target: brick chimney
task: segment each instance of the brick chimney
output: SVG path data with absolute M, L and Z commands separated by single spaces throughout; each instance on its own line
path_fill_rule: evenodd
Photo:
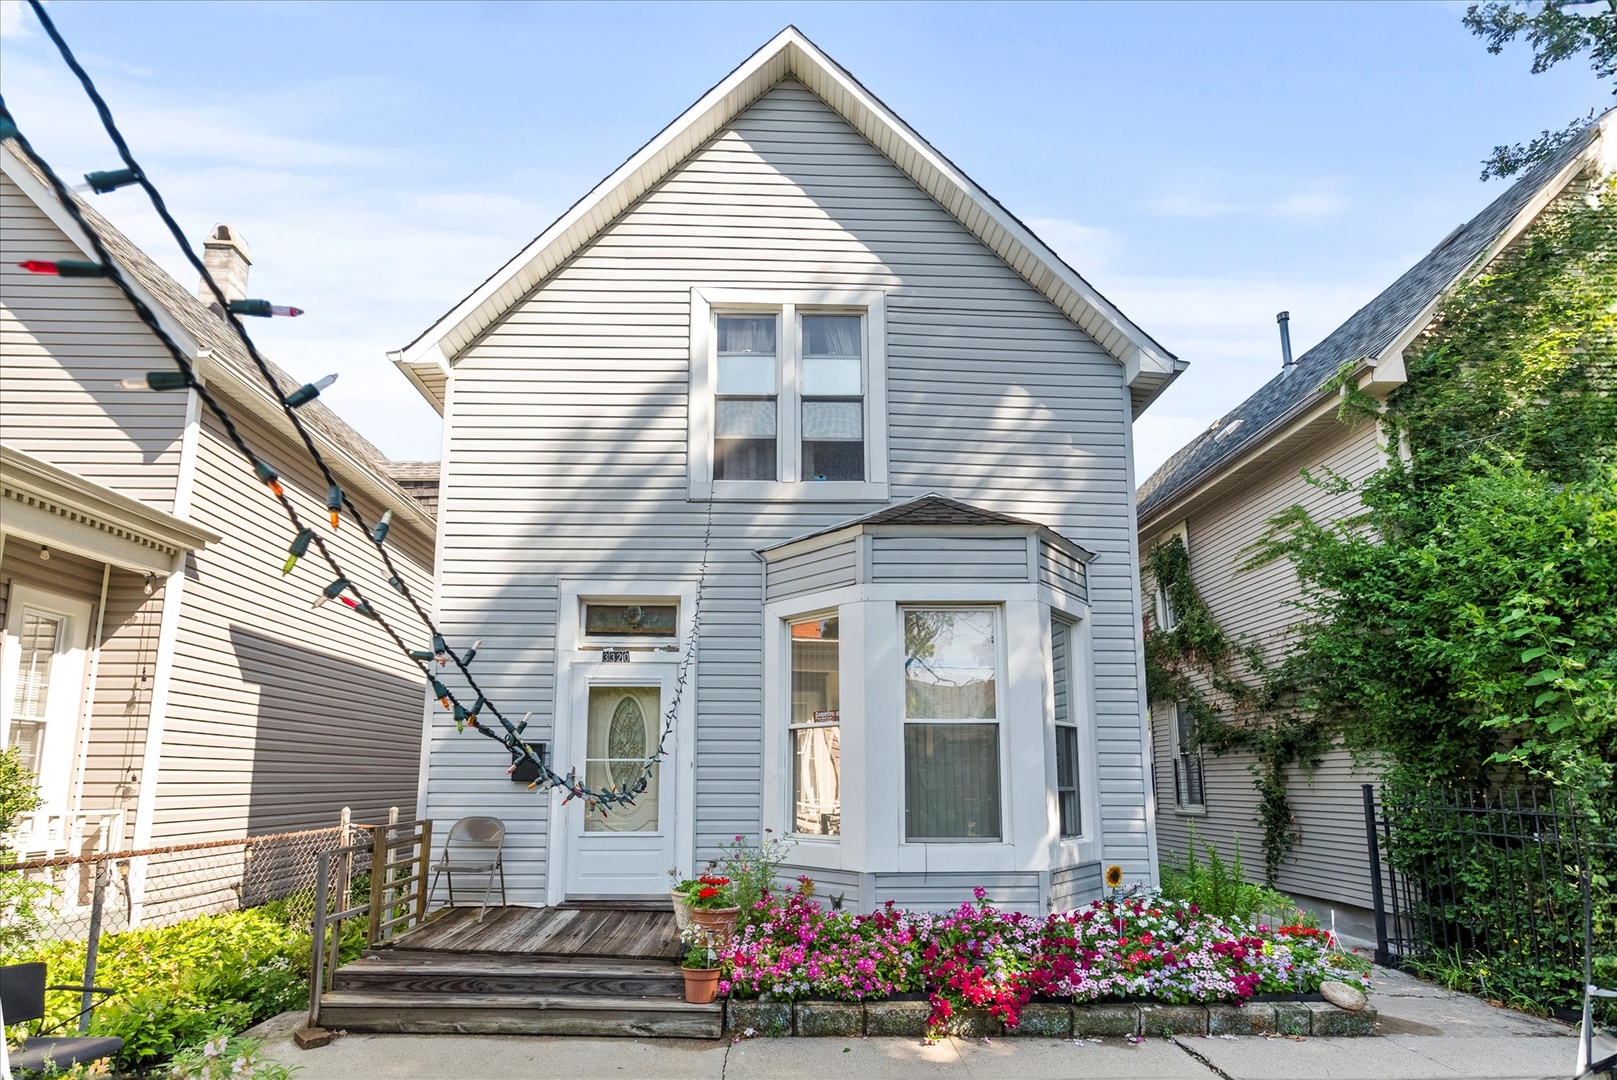
M 247 299 L 246 287 L 251 259 L 249 250 L 245 242 L 233 228 L 225 224 L 218 224 L 204 242 L 204 265 L 228 300 Z M 217 305 L 212 292 L 199 278 L 199 296 L 206 304 Z

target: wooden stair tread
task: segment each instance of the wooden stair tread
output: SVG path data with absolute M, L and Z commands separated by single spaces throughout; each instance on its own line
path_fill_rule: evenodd
M 431 992 L 332 990 L 321 995 L 321 1008 L 403 1008 L 521 1010 L 553 1010 L 678 1012 L 705 1015 L 717 1014 L 723 1010 L 721 1003 L 693 1004 L 680 998 L 640 997 L 611 997 L 592 995 L 494 993 L 447 993 Z
M 594 957 L 424 951 L 384 951 L 370 954 L 342 966 L 340 972 L 470 973 L 496 975 L 591 974 L 616 975 L 678 975 L 681 969 L 676 962 L 628 957 Z

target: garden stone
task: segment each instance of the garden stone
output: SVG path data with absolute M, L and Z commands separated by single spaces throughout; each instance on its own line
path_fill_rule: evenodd
M 885 1001 L 868 1003 L 865 1007 L 866 1034 L 872 1036 L 889 1036 L 920 1037 L 926 1035 L 927 1023 L 932 1007 L 926 1002 Z
M 1073 1038 L 1115 1037 L 1139 1034 L 1140 1015 L 1138 1006 L 1123 1004 L 1092 1004 L 1073 1007 Z
M 1307 1002 L 1278 1002 L 1273 1005 L 1275 1013 L 1275 1032 L 1282 1035 L 1309 1035 L 1312 1031 L 1312 1013 Z
M 1275 1006 L 1265 1003 L 1249 1003 L 1244 1005 L 1222 1004 L 1207 1005 L 1209 1035 L 1257 1035 L 1273 1033 L 1276 1029 Z
M 1307 1005 L 1312 1014 L 1311 1032 L 1316 1036 L 1369 1036 L 1375 1034 L 1376 1010 L 1368 1007 L 1357 1011 L 1344 1010 L 1328 1002 L 1314 1002 Z
M 1339 1008 L 1352 1012 L 1362 1011 L 1367 1006 L 1367 998 L 1362 991 L 1344 982 L 1331 980 L 1323 982 L 1320 987 L 1320 992 L 1326 1001 Z
M 982 1038 L 1003 1035 L 1005 1031 L 1003 1023 L 984 1009 L 956 1009 L 942 1027 L 943 1033 L 964 1038 Z
M 791 1002 L 732 999 L 727 1004 L 727 1026 L 738 1033 L 751 1029 L 758 1036 L 781 1036 L 793 1034 L 793 1007 Z
M 1202 1005 L 1143 1005 L 1139 1007 L 1140 1021 L 1140 1034 L 1144 1036 L 1154 1036 L 1166 1034 L 1183 1035 L 1204 1035 L 1208 1033 L 1208 1010 Z
M 858 1004 L 827 1002 L 799 1002 L 796 1006 L 796 1033 L 801 1036 L 861 1036 L 864 1030 L 864 1009 Z
M 1029 1003 L 1019 1010 L 1019 1025 L 1005 1028 L 1007 1035 L 1069 1039 L 1072 1032 L 1072 1016 L 1070 1007 L 1064 1004 L 1046 1003 Z

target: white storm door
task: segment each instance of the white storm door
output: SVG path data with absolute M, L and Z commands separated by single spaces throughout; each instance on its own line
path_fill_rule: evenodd
M 678 781 L 676 732 L 668 734 L 667 756 L 653 764 L 646 789 L 631 806 L 590 807 L 576 798 L 565 806 L 566 865 L 566 896 L 573 899 L 666 896 L 670 869 L 676 865 L 676 814 Z M 662 738 L 678 665 L 655 662 L 574 666 L 568 762 L 582 772 L 586 786 L 597 791 L 608 787 L 629 788 L 645 775 L 644 767 Z
M 75 750 L 83 701 L 86 650 L 91 604 L 16 584 L 11 589 L 0 667 L 0 745 L 19 748 L 23 764 L 36 774 L 41 804 L 35 814 L 34 835 L 42 842 L 49 831 L 49 820 L 66 814 L 72 784 Z

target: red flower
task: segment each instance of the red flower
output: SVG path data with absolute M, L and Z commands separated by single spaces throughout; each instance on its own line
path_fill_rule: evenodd
M 718 895 L 718 888 L 711 886 L 705 886 L 698 890 L 698 897 L 702 899 L 708 899 Z

